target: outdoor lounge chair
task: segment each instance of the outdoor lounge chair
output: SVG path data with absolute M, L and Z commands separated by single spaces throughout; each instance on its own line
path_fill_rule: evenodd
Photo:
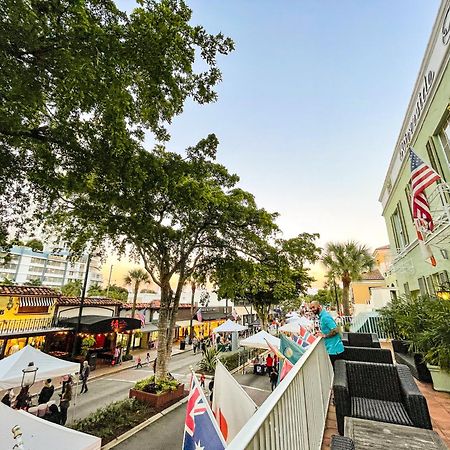
M 344 346 L 362 347 L 381 348 L 381 346 L 378 337 L 375 333 L 360 333 L 344 332 L 342 339 Z
M 375 348 L 367 347 L 358 347 L 344 346 L 344 354 L 342 359 L 349 361 L 353 361 L 368 362 L 378 363 L 393 364 L 392 352 L 388 349 Z
M 421 428 L 432 429 L 428 408 L 426 401 L 416 385 L 410 371 L 406 366 L 365 362 L 356 362 L 340 360 L 335 363 L 333 388 L 338 430 L 342 436 L 344 432 L 344 416 L 354 417 L 377 421 L 417 427 Z
M 335 435 L 332 436 L 332 437 L 330 450 L 355 450 L 355 448 L 353 440 L 347 437 Z

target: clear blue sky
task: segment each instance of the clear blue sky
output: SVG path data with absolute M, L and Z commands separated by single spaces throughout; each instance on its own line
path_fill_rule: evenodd
M 235 40 L 236 50 L 230 56 L 218 58 L 224 79 L 218 89 L 218 103 L 204 106 L 188 103 L 182 116 L 176 118 L 170 128 L 172 138 L 169 149 L 180 151 L 210 133 L 216 133 L 221 143 L 217 159 L 241 177 L 241 186 L 254 194 L 260 206 L 280 213 L 279 224 L 287 238 L 304 231 L 321 233 L 321 241 L 356 239 L 372 248 L 388 243 L 378 197 L 439 6 L 439 0 L 251 0 L 187 0 L 193 11 L 193 23 L 202 25 L 211 33 L 222 32 Z M 121 0 L 118 5 L 131 8 L 132 0 Z

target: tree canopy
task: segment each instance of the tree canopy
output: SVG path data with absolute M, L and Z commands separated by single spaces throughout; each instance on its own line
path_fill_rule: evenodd
M 270 308 L 287 300 L 296 300 L 300 294 L 305 294 L 313 279 L 309 274 L 307 264 L 315 262 L 319 258 L 320 250 L 315 244 L 318 234 L 303 233 L 295 238 L 286 240 L 282 239 L 277 239 L 272 243 L 260 241 L 255 254 L 247 256 L 240 255 L 224 259 L 218 263 L 215 275 L 215 281 L 218 287 L 219 296 L 239 300 L 246 300 L 254 306 L 263 327 L 265 329 Z
M 96 175 L 100 173 L 112 183 L 125 170 L 126 162 L 141 146 L 146 131 L 151 132 L 157 141 L 166 141 L 169 137 L 166 127 L 173 117 L 181 113 L 187 98 L 201 104 L 216 100 L 215 86 L 222 78 L 216 63 L 217 54 L 226 54 L 233 49 L 233 42 L 221 34 L 209 35 L 203 27 L 191 25 L 191 11 L 183 0 L 141 0 L 131 13 L 120 11 L 112 0 L 88 0 L 80 2 L 65 0 L 5 0 L 0 3 L 0 59 L 3 63 L 0 75 L 0 247 L 5 247 L 9 224 L 17 227 L 27 219 L 24 210 L 34 209 L 33 200 L 39 204 L 39 211 L 46 207 L 50 210 L 53 201 L 75 193 L 81 194 L 87 184 L 96 182 Z

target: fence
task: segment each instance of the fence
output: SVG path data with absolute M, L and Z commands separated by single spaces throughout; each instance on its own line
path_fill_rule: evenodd
M 378 312 L 364 312 L 366 313 L 361 313 L 356 316 L 353 321 L 350 330 L 351 332 L 370 333 L 376 333 L 380 339 L 389 339 L 393 337 L 393 333 L 391 324 L 381 317 Z
M 318 339 L 310 346 L 308 350 L 269 397 L 265 401 L 257 411 L 228 446 L 226 450 L 319 450 L 321 446 L 333 376 L 332 368 L 322 339 Z
M 20 320 L 5 320 L 2 322 L 0 322 L 0 335 L 10 333 L 17 332 L 34 331 L 38 331 L 56 327 L 56 322 L 55 318 L 50 317 L 48 318 L 40 318 Z

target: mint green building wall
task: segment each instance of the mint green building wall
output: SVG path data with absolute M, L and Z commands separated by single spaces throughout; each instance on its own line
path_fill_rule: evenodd
M 408 283 L 411 291 L 419 290 L 418 278 L 427 276 L 446 270 L 450 273 L 450 260 L 443 258 L 439 249 L 446 249 L 450 258 L 450 237 L 436 246 L 431 241 L 431 246 L 438 265 L 434 267 L 424 260 L 417 242 L 399 263 L 393 266 L 400 294 L 404 294 L 404 284 Z M 442 78 L 429 108 L 424 119 L 422 126 L 411 143 L 419 157 L 430 165 L 426 149 L 426 145 L 430 138 L 438 134 L 443 120 L 449 113 L 448 109 L 450 102 L 450 68 L 447 64 Z M 383 211 L 383 216 L 385 220 L 393 258 L 396 254 L 396 247 L 391 222 L 391 217 L 400 201 L 401 203 L 410 243 L 417 239 L 410 212 L 410 206 L 405 193 L 405 189 L 410 180 L 410 163 L 409 158 L 405 157 L 399 174 L 395 183 L 392 187 L 390 197 Z M 437 139 L 432 138 L 446 179 L 450 183 L 450 170 L 449 165 L 440 143 Z M 436 187 L 434 183 L 426 192 L 430 192 Z

